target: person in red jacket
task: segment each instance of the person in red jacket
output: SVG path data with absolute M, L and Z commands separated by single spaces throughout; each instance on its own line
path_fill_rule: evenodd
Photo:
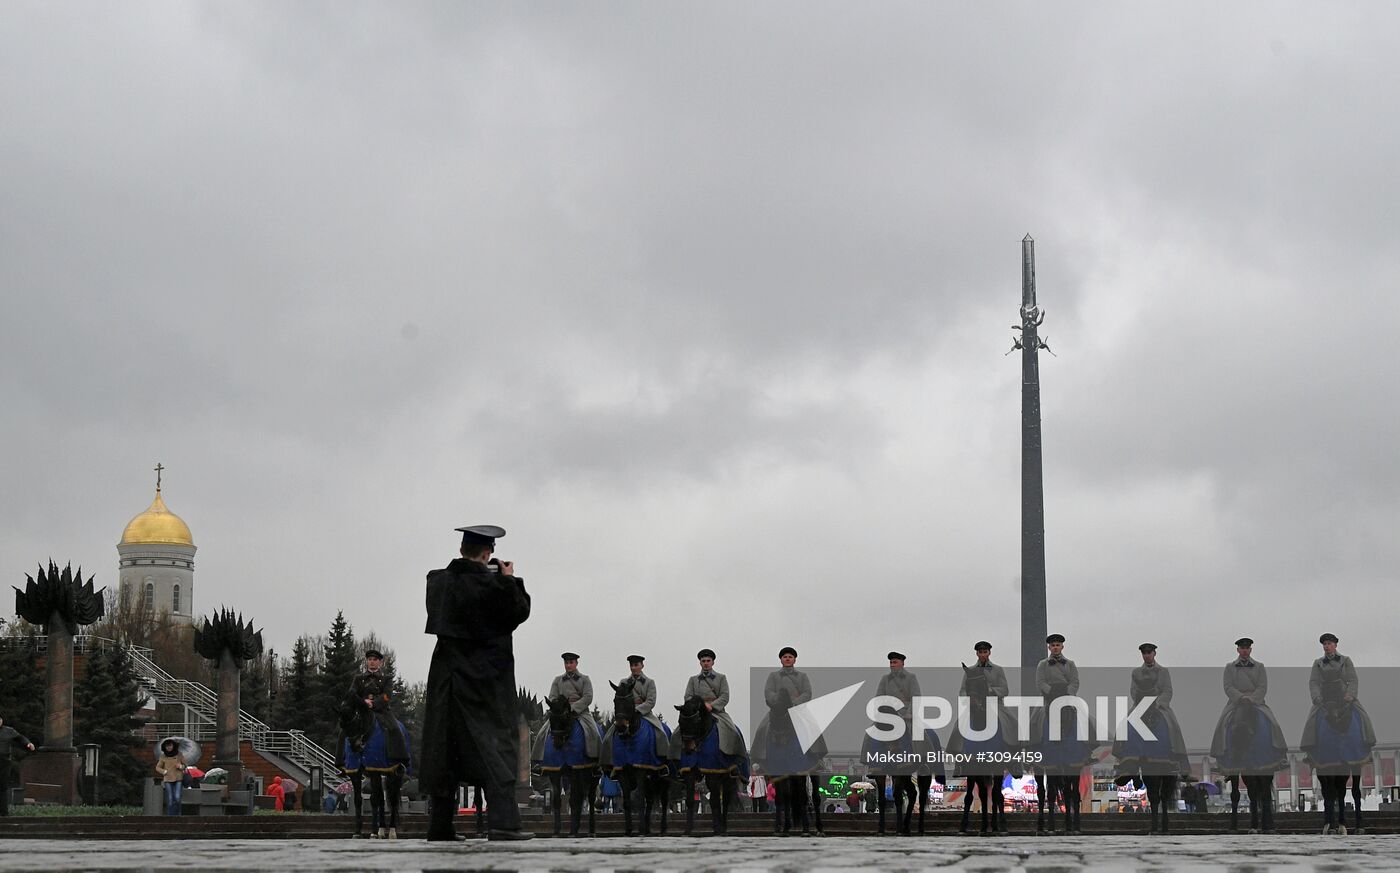
M 284 811 L 284 798 L 285 790 L 282 785 L 282 777 L 279 775 L 274 778 L 273 783 L 268 789 L 267 794 L 275 799 L 275 809 L 278 811 Z

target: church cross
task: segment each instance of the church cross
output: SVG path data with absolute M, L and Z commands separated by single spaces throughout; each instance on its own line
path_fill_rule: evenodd
M 154 469 L 157 474 L 157 491 L 161 491 L 161 473 L 165 468 L 159 461 Z

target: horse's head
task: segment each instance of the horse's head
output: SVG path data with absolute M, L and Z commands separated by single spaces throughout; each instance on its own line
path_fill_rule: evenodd
M 1135 676 L 1133 682 L 1134 696 L 1139 699 L 1155 695 L 1157 690 L 1156 680 L 1146 676 Z M 1141 717 L 1143 724 L 1155 733 L 1155 728 L 1161 719 L 1161 711 L 1154 705 L 1146 710 Z
M 779 688 L 774 704 L 769 708 L 769 728 L 775 737 L 785 739 L 795 735 L 790 710 L 794 704 L 789 688 Z
M 1321 692 L 1322 704 L 1326 720 L 1333 730 L 1339 733 L 1346 731 L 1351 721 L 1352 702 L 1345 699 L 1345 684 L 1340 677 L 1330 677 L 1322 683 Z
M 1065 707 L 1060 710 L 1060 728 L 1062 737 L 1075 737 L 1076 723 L 1076 715 L 1073 707 Z M 1050 684 L 1049 691 L 1043 695 L 1043 703 L 1048 708 L 1053 701 L 1069 695 L 1068 684 L 1062 681 L 1055 681 Z
M 1254 741 L 1258 725 L 1258 711 L 1253 701 L 1246 697 L 1241 697 L 1236 705 L 1229 729 L 1229 744 L 1236 749 L 1244 749 L 1249 747 Z
M 966 694 L 971 715 L 971 727 L 975 730 L 980 730 L 985 727 L 987 712 L 987 699 L 990 695 L 990 682 L 986 674 L 982 669 L 970 668 L 964 663 L 962 667 L 965 675 Z
M 629 677 L 621 683 L 609 682 L 615 693 L 613 704 L 615 734 L 622 737 L 630 737 L 636 729 L 638 719 L 633 691 L 635 686 L 635 680 Z
M 568 700 L 561 695 L 547 700 L 547 716 L 551 732 L 554 738 L 555 748 L 561 748 L 572 734 L 573 726 L 577 716 L 573 711 Z
M 698 745 L 708 734 L 714 723 L 714 717 L 701 697 L 692 694 L 681 706 L 674 706 L 678 713 L 678 725 L 686 752 L 694 751 Z

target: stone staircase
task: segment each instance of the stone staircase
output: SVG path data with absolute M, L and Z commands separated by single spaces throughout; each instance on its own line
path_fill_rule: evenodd
M 148 693 L 157 704 L 181 705 L 186 715 L 183 722 L 149 723 L 142 730 L 142 736 L 153 744 L 166 736 L 184 736 L 205 744 L 205 758 L 212 758 L 216 729 L 217 695 L 204 684 L 171 676 L 154 661 L 150 649 L 82 633 L 75 638 L 75 656 L 113 646 L 123 647 Z M 239 710 L 239 736 L 244 765 L 265 776 L 265 783 L 270 785 L 272 772 L 264 773 L 258 765 L 260 758 L 303 785 L 307 785 L 312 767 L 320 767 L 327 787 L 340 783 L 334 756 L 297 730 L 277 731 L 245 711 Z

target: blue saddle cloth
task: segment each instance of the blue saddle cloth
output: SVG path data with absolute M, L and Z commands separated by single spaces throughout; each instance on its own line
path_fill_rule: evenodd
M 655 729 L 647 719 L 639 719 L 637 728 L 630 737 L 623 737 L 615 733 L 612 738 L 612 764 L 615 769 L 629 766 L 647 769 L 668 770 L 670 763 L 656 754 L 656 746 Z M 668 739 L 671 735 L 670 727 L 663 724 L 663 728 Z
M 1324 711 L 1319 711 L 1315 717 L 1316 745 L 1308 750 L 1308 760 L 1318 769 L 1350 773 L 1369 762 L 1372 753 L 1364 740 L 1360 714 L 1354 711 L 1350 713 L 1351 719 L 1346 729 L 1339 732 L 1328 722 Z
M 552 731 L 546 732 L 543 755 L 539 770 L 543 772 L 557 771 L 569 768 L 580 768 L 596 766 L 597 760 L 586 755 L 586 739 L 582 723 L 575 720 L 570 734 L 562 749 L 556 748 Z
M 1021 763 L 1010 760 L 1010 755 L 1018 750 L 1016 745 L 1008 740 L 1004 732 L 1004 727 L 999 723 L 996 732 L 986 739 L 970 739 L 957 735 L 958 756 L 955 765 L 956 775 L 999 775 L 1008 769 L 1015 770 L 1019 769 Z
M 1148 727 L 1156 737 L 1149 740 L 1139 731 L 1129 724 L 1121 745 L 1121 758 L 1126 761 L 1177 764 L 1180 756 L 1175 753 L 1172 746 L 1170 727 L 1165 718 L 1159 718 L 1156 724 Z
M 776 736 L 770 731 L 768 736 L 767 753 L 762 763 L 763 771 L 774 778 L 820 772 L 822 765 L 822 756 L 802 751 L 800 742 L 795 733 L 782 737 Z
M 1074 715 L 1070 725 L 1061 730 L 1059 739 L 1051 739 L 1051 721 L 1048 717 L 1041 720 L 1041 736 L 1034 749 L 1041 754 L 1041 761 L 1035 766 L 1044 772 L 1063 774 L 1077 773 L 1093 759 L 1093 746 L 1090 741 L 1078 739 L 1078 714 Z M 1087 729 L 1092 730 L 1092 724 Z
M 719 739 L 720 731 L 717 723 L 698 744 L 694 751 L 686 752 L 683 747 L 676 767 L 677 773 L 684 774 L 692 770 L 707 774 L 719 773 L 737 775 L 747 780 L 750 776 L 748 759 L 744 756 L 721 753 Z
M 388 756 L 386 738 L 377 718 L 375 719 L 364 745 L 360 751 L 355 751 L 349 739 L 343 740 L 345 767 L 346 773 L 362 769 L 368 772 L 388 772 L 396 768 L 403 768 L 407 773 L 411 767 L 409 757 L 401 760 L 392 759 Z M 404 748 L 409 750 L 409 737 L 401 722 L 395 720 L 394 724 L 403 735 Z
M 1236 747 L 1233 725 L 1226 726 L 1224 750 L 1218 761 L 1220 770 L 1231 773 L 1273 773 L 1282 767 L 1286 761 L 1286 752 L 1273 746 L 1271 722 L 1262 710 L 1255 710 L 1255 728 L 1253 738 L 1246 747 Z

